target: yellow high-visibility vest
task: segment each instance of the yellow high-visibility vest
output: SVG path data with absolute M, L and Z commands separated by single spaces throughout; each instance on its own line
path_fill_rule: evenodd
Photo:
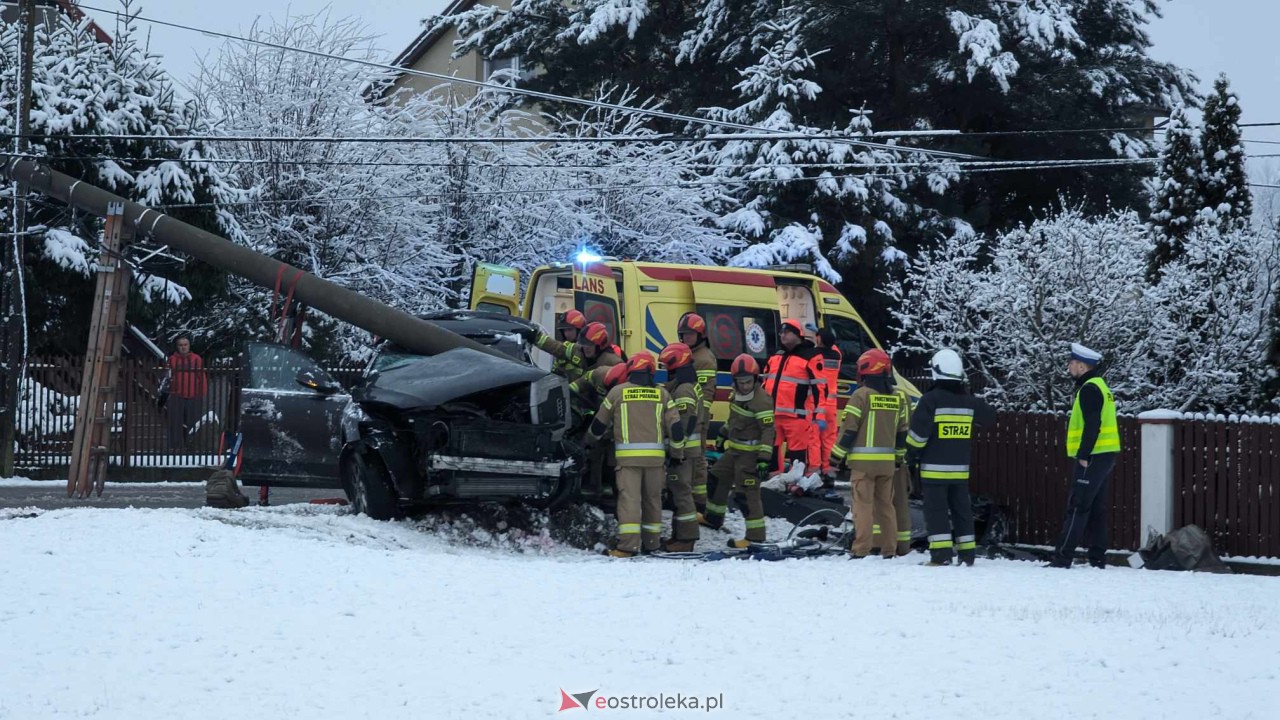
M 1098 436 L 1091 454 L 1115 453 L 1120 451 L 1120 439 L 1116 416 L 1116 408 L 1113 395 L 1102 378 L 1095 377 L 1086 381 L 1085 385 L 1093 384 L 1100 390 L 1103 399 Z M 1069 457 L 1076 457 L 1079 451 L 1084 428 L 1084 422 L 1079 400 L 1079 390 L 1074 399 L 1067 434 L 1067 453 Z

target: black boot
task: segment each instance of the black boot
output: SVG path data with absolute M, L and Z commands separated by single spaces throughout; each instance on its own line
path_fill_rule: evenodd
M 1090 566 L 1099 569 L 1106 569 L 1107 565 L 1104 559 L 1094 559 L 1090 558 L 1088 562 Z
M 1068 569 L 1072 567 L 1072 558 L 1063 555 L 1055 554 L 1046 566 L 1044 567 Z

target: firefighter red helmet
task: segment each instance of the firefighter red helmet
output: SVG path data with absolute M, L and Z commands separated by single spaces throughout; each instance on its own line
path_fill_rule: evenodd
M 799 321 L 792 319 L 786 319 L 781 324 L 781 330 L 790 330 L 798 336 L 803 337 L 804 333 L 802 325 Z
M 587 324 L 585 316 L 579 311 L 575 309 L 571 309 L 564 313 L 556 329 L 575 329 L 581 332 Z
M 730 368 L 730 374 L 735 378 L 742 376 L 750 376 L 754 377 L 759 375 L 760 369 L 757 361 L 751 356 L 745 353 L 737 356 L 732 362 Z
M 617 385 L 625 381 L 628 374 L 628 363 L 619 363 L 610 367 L 606 373 L 603 381 L 603 385 L 606 392 L 610 390 Z
M 879 349 L 872 349 L 865 352 L 857 359 L 857 376 L 887 375 L 892 372 L 891 360 L 888 354 Z
M 706 323 L 704 319 L 696 313 L 691 312 L 683 315 L 678 325 L 678 333 L 692 332 L 705 337 L 706 333 Z
M 647 372 L 652 373 L 657 370 L 657 364 L 652 354 L 646 351 L 642 351 L 632 356 L 627 362 L 626 366 L 628 373 Z
M 599 350 L 603 351 L 609 348 L 610 344 L 610 340 L 608 330 L 602 323 L 597 322 L 593 322 L 586 325 L 581 334 L 580 339 L 585 339 L 586 342 L 596 346 Z
M 675 370 L 690 364 L 693 362 L 692 353 L 691 349 L 684 343 L 672 343 L 662 350 L 659 356 L 659 362 L 669 370 Z

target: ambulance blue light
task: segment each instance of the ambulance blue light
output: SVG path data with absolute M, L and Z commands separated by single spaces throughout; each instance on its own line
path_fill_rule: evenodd
M 603 257 L 588 250 L 585 249 L 578 252 L 575 257 L 577 263 L 584 264 L 603 261 Z

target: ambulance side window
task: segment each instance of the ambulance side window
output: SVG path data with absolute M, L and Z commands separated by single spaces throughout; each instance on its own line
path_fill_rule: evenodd
M 747 353 L 758 360 L 762 368 L 770 353 L 777 349 L 776 329 L 779 322 L 778 313 L 761 309 L 699 304 L 697 310 L 707 323 L 708 345 L 717 358 L 719 370 L 728 370 L 733 360 L 738 354 Z
M 852 319 L 828 314 L 826 318 L 828 326 L 836 336 L 836 345 L 841 350 L 843 357 L 839 377 L 846 380 L 857 380 L 856 363 L 857 359 L 862 353 L 875 346 L 865 329 L 856 321 Z

